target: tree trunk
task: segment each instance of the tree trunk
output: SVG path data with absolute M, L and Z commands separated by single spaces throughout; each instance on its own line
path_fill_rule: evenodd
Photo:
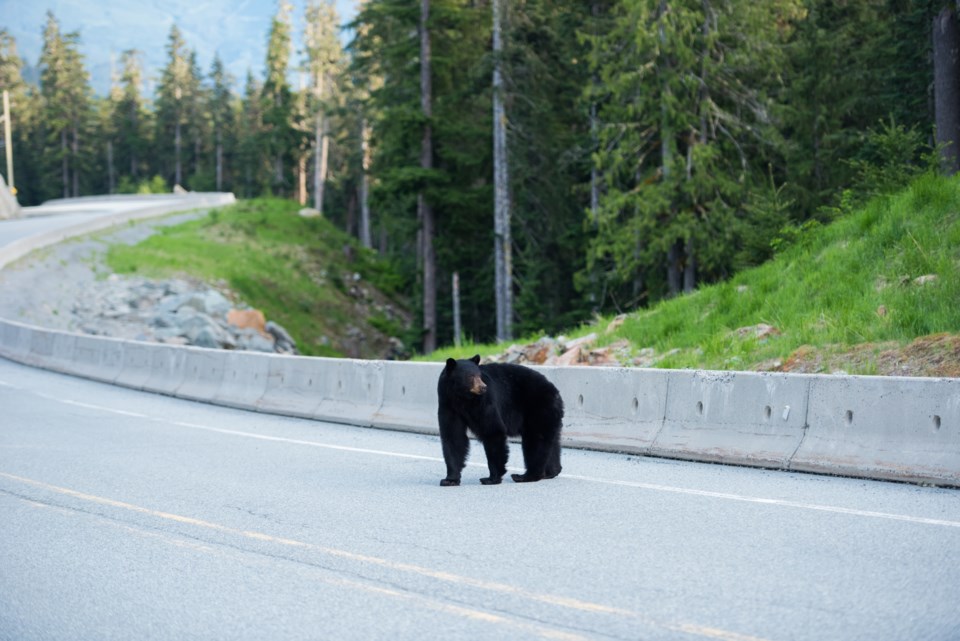
M 175 179 L 174 181 L 176 185 L 182 185 L 181 147 L 181 124 L 178 117 L 175 127 Z
M 75 125 L 72 131 L 72 151 L 73 165 L 72 169 L 73 189 L 73 197 L 80 197 L 79 180 L 79 164 L 78 160 L 79 154 L 79 133 L 77 128 Z
M 107 140 L 107 158 L 108 180 L 108 194 L 115 194 L 115 170 L 114 165 L 113 144 L 112 140 Z
M 364 118 L 361 123 L 361 153 L 362 171 L 360 185 L 360 207 L 361 211 L 360 232 L 360 241 L 362 246 L 366 248 L 372 248 L 370 212 L 369 203 L 369 178 L 368 173 L 370 161 L 370 154 L 368 137 L 369 135 L 369 129 Z
M 307 155 L 303 154 L 298 157 L 297 172 L 298 184 L 297 191 L 297 198 L 298 202 L 301 206 L 305 206 L 308 198 L 307 189 Z
M 960 49 L 960 35 L 954 10 L 946 6 L 935 18 L 933 24 L 934 91 L 936 128 L 936 143 L 941 146 L 941 169 L 948 175 L 955 174 L 960 166 L 958 154 L 958 144 L 960 144 L 960 84 L 958 58 L 958 49 Z
M 61 132 L 61 148 L 62 160 L 61 165 L 63 198 L 69 198 L 70 194 L 69 187 L 69 161 L 67 141 L 67 132 L 65 128 Z
M 421 222 L 421 234 L 423 265 L 423 348 L 425 354 L 435 350 L 437 345 L 436 324 L 436 269 L 433 243 L 434 231 L 434 213 L 422 187 L 418 197 L 418 217 Z M 432 170 L 432 127 L 431 122 L 432 112 L 431 53 L 428 27 L 430 0 L 421 0 L 420 35 L 421 106 L 424 117 L 424 124 L 421 143 L 421 169 Z
M 681 275 L 682 271 L 681 262 L 681 257 L 683 245 L 683 241 L 677 240 L 669 247 L 667 258 L 667 280 L 669 297 L 673 297 L 679 294 L 681 289 Z
M 502 60 L 503 50 L 502 34 L 503 0 L 493 0 L 493 51 L 494 55 L 493 88 L 494 185 L 495 204 L 494 219 L 495 261 L 496 327 L 498 341 L 506 341 L 512 339 L 512 271 L 511 208 L 509 188 L 509 174 L 507 158 L 506 119 L 503 96 Z
M 216 191 L 222 191 L 223 183 L 223 156 L 222 131 L 217 131 L 216 158 Z

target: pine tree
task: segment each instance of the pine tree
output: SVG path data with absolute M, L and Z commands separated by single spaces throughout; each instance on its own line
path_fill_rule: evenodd
M 184 148 L 185 129 L 188 124 L 188 117 L 191 111 L 189 102 L 191 98 L 192 78 L 190 53 L 178 27 L 173 24 L 168 40 L 167 49 L 168 61 L 162 72 L 157 92 L 156 107 L 156 146 L 159 168 L 166 179 L 177 185 L 184 185 Z
M 83 59 L 78 48 L 79 34 L 75 32 L 62 34 L 58 22 L 52 12 L 48 12 L 41 56 L 41 95 L 43 99 L 43 120 L 47 130 L 48 158 L 58 163 L 63 197 L 80 196 L 81 178 L 87 158 L 88 148 L 80 144 L 92 127 L 93 115 L 88 75 L 83 65 Z
M 131 182 L 135 182 L 147 174 L 147 159 L 150 142 L 148 135 L 148 118 L 145 99 L 141 95 L 143 76 L 141 57 L 142 53 L 137 50 L 127 50 L 122 53 L 120 59 L 121 70 L 120 83 L 113 91 L 112 126 L 115 138 L 113 156 L 119 175 L 128 175 Z
M 337 16 L 335 8 L 330 0 L 311 0 L 306 7 L 304 40 L 307 57 L 306 61 L 312 90 L 310 110 L 314 115 L 314 141 L 313 145 L 314 155 L 313 188 L 315 208 L 323 212 L 325 184 L 327 176 L 329 147 L 328 130 L 332 105 L 330 99 L 336 80 L 336 74 L 341 64 L 342 50 L 337 33 Z
M 235 115 L 234 116 L 233 98 L 230 86 L 233 81 L 225 69 L 219 54 L 214 57 L 209 78 L 212 84 L 210 89 L 208 109 L 210 116 L 213 133 L 215 174 L 215 191 L 224 191 L 224 186 L 233 183 L 229 178 L 229 160 L 232 155 Z
M 292 194 L 291 168 L 297 135 L 293 125 L 294 99 L 287 80 L 290 48 L 290 5 L 285 0 L 281 0 L 277 14 L 273 19 L 268 42 L 266 61 L 266 76 L 262 91 L 262 108 L 264 152 L 271 161 L 271 190 L 275 195 L 288 196 Z

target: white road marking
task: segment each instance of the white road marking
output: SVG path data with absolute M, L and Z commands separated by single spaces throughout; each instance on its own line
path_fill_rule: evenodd
M 610 479 L 564 473 L 561 478 L 596 483 L 693 496 L 831 513 L 870 518 L 877 518 L 926 525 L 960 528 L 960 521 L 939 519 L 802 502 L 704 490 L 633 481 Z M 0 385 L 30 392 L 41 397 L 71 405 L 118 415 L 135 417 L 185 428 L 205 431 L 246 438 L 356 453 L 443 463 L 443 457 L 437 457 L 338 445 L 327 443 L 273 436 L 251 432 L 219 428 L 202 424 L 178 421 L 87 403 L 60 398 L 31 390 L 0 380 Z M 484 463 L 467 463 L 471 466 L 486 468 Z

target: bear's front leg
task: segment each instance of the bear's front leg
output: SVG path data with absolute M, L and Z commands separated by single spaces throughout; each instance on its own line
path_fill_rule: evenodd
M 480 479 L 481 483 L 485 485 L 493 485 L 500 484 L 504 475 L 506 474 L 506 465 L 509 454 L 506 435 L 504 431 L 497 431 L 491 434 L 485 435 L 482 441 L 485 449 L 490 477 Z
M 443 454 L 446 466 L 446 477 L 439 482 L 442 487 L 453 486 L 460 486 L 461 473 L 465 465 L 469 449 L 469 439 L 467 435 L 466 427 L 463 423 L 454 413 L 441 408 L 438 414 L 438 420 Z

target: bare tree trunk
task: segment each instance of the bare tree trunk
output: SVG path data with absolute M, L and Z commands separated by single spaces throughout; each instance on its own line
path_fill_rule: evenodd
M 696 286 L 696 268 L 697 264 L 693 236 L 686 241 L 685 248 L 685 256 L 683 276 L 683 289 L 684 293 L 688 293 L 693 292 Z
M 434 233 L 434 212 L 422 188 L 418 196 L 418 217 L 421 221 L 422 238 L 423 274 L 423 353 L 429 353 L 436 349 L 437 344 L 436 323 L 436 269 L 433 243 Z M 421 105 L 425 121 L 421 144 L 421 169 L 432 170 L 432 97 L 430 37 L 428 27 L 430 0 L 421 0 L 420 37 Z
M 941 168 L 948 175 L 953 175 L 960 167 L 960 83 L 958 57 L 960 53 L 960 35 L 954 10 L 946 6 L 935 18 L 933 24 L 934 90 L 936 127 L 936 141 L 938 145 L 943 145 L 941 153 Z
M 79 180 L 79 176 L 80 172 L 78 159 L 79 155 L 79 135 L 77 127 L 75 125 L 72 131 L 72 149 L 73 165 L 72 169 L 73 187 L 73 197 L 80 197 Z
M 325 115 L 322 120 L 320 135 L 319 162 L 319 187 L 317 193 L 317 201 L 318 199 L 317 209 L 322 211 L 325 188 L 326 178 L 328 170 L 329 146 L 329 138 L 328 134 L 329 120 Z
M 175 127 L 175 185 L 182 185 L 181 147 L 181 124 L 178 117 Z
M 223 181 L 223 156 L 222 133 L 219 129 L 217 133 L 216 156 L 216 191 L 222 191 Z
M 494 59 L 493 84 L 494 187 L 495 291 L 496 302 L 497 341 L 506 341 L 512 339 L 512 273 L 511 206 L 509 188 L 509 174 L 507 154 L 506 127 L 506 117 L 503 99 L 502 57 L 503 51 L 502 25 L 503 17 L 503 0 L 493 0 L 493 47 Z
M 368 173 L 370 161 L 369 139 L 368 141 L 369 131 L 365 118 L 361 123 L 361 153 L 362 171 L 360 185 L 360 207 L 361 211 L 360 232 L 360 241 L 362 246 L 366 248 L 372 248 L 370 212 L 369 203 L 369 178 Z
M 113 144 L 112 140 L 107 140 L 107 158 L 108 180 L 108 194 L 115 194 L 115 173 L 116 175 L 114 164 Z
M 319 70 L 314 80 L 314 94 L 318 104 L 318 110 L 315 118 L 314 137 L 314 148 L 315 156 L 313 181 L 314 193 L 314 207 L 319 211 L 323 212 L 323 205 L 327 165 L 327 147 L 326 132 L 327 124 L 322 101 L 325 88 L 325 76 Z
M 67 133 L 65 128 L 61 132 L 61 145 L 62 161 L 61 166 L 62 178 L 63 198 L 67 198 L 70 196 L 69 185 L 69 164 L 67 140 Z
M 298 182 L 297 193 L 297 198 L 298 202 L 301 206 L 305 206 L 308 198 L 307 191 L 307 158 L 306 154 L 298 156 L 297 173 Z

